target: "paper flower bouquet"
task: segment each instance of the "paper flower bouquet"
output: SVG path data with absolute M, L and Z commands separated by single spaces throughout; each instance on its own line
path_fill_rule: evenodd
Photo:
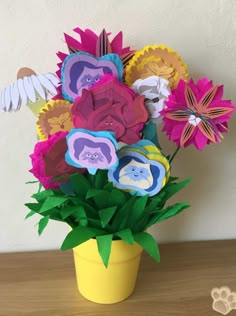
M 123 46 L 122 31 L 111 40 L 111 34 L 103 30 L 99 36 L 89 29 L 83 30 L 76 28 L 77 40 L 65 34 L 65 40 L 69 53 L 57 52 L 60 59 L 57 73 L 37 76 L 32 70 L 25 68 L 18 73 L 18 80 L 1 92 L 1 111 L 17 111 L 22 104 L 28 104 L 37 117 L 36 127 L 39 140 L 30 156 L 32 164 L 31 173 L 39 180 L 39 191 L 31 196 L 36 201 L 25 204 L 30 210 L 27 218 L 35 214 L 42 216 L 38 224 L 38 231 L 40 235 L 50 220 L 62 221 L 68 224 L 68 233 L 62 245 L 62 250 L 74 248 L 79 289 L 84 296 L 93 301 L 107 303 L 119 301 L 130 295 L 134 287 L 141 252 L 142 248 L 158 262 L 159 254 L 156 241 L 146 230 L 153 225 L 179 213 L 189 206 L 186 202 L 173 205 L 166 205 L 167 201 L 177 192 L 187 185 L 190 179 L 178 183 L 178 178 L 171 176 L 171 163 L 178 149 L 192 144 L 200 151 L 208 144 L 220 142 L 223 133 L 227 132 L 227 124 L 236 107 L 229 101 L 223 99 L 223 86 L 214 85 L 206 77 L 197 81 L 188 80 L 187 66 L 175 51 L 163 45 L 146 46 L 138 52 Z M 159 146 L 155 123 L 163 121 L 163 130 L 177 146 L 176 152 L 171 155 L 165 154 Z M 125 285 L 124 293 L 120 294 L 117 284 L 122 281 Z M 117 271 L 117 264 L 123 260 L 123 273 Z M 97 274 L 92 272 L 95 261 Z M 104 291 L 110 297 L 104 299 Z M 80 284 L 84 279 L 85 289 Z M 132 264 L 128 269 L 127 261 Z M 86 271 L 90 274 L 85 279 Z M 94 283 L 98 284 L 94 290 Z

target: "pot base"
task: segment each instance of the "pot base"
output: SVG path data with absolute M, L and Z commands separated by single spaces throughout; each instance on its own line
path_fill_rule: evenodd
M 95 239 L 92 239 L 73 249 L 78 289 L 82 296 L 93 302 L 103 304 L 110 304 L 117 303 L 129 297 L 132 293 L 134 289 L 138 271 L 142 249 L 137 243 L 133 245 L 129 245 L 120 240 L 114 241 L 112 243 L 111 255 L 110 258 L 108 268 L 104 267 L 97 249 L 97 243 Z

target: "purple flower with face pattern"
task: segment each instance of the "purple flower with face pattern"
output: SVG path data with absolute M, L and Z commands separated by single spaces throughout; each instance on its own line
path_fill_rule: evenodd
M 80 138 L 76 140 L 75 140 L 74 144 L 75 156 L 78 159 L 86 160 L 88 161 L 83 164 L 87 163 L 89 167 L 89 164 L 95 164 L 99 165 L 99 163 L 104 163 L 105 158 L 107 162 L 110 163 L 112 159 L 111 154 L 111 150 L 107 143 L 101 142 L 95 142 L 89 139 L 85 138 Z
M 87 89 L 94 85 L 95 84 L 101 79 L 104 74 L 112 74 L 112 70 L 108 67 L 105 66 L 101 67 L 97 67 L 94 65 L 88 62 L 84 61 L 78 61 L 77 63 L 73 64 L 73 65 L 70 70 L 70 82 L 69 86 L 71 90 L 72 91 L 76 94 L 79 95 L 81 90 L 84 88 Z M 78 78 L 75 81 L 74 78 Z
M 95 174 L 98 169 L 112 169 L 116 167 L 118 163 L 116 152 L 118 145 L 114 137 L 112 132 L 105 131 L 101 132 L 93 132 L 88 130 L 82 129 L 74 129 L 70 131 L 67 137 L 67 142 L 68 150 L 66 154 L 66 159 L 67 163 L 78 168 L 87 168 L 91 174 Z
M 121 60 L 118 55 L 114 54 L 108 54 L 97 58 L 92 55 L 85 53 L 80 52 L 78 53 L 70 54 L 63 63 L 62 68 L 62 93 L 64 98 L 68 100 L 73 102 L 77 97 L 81 96 L 83 89 L 88 89 L 100 81 L 100 80 L 105 74 L 113 75 L 120 80 L 122 80 L 123 74 L 123 65 Z

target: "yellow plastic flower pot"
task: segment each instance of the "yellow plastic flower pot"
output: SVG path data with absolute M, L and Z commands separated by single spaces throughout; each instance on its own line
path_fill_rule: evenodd
M 77 281 L 79 292 L 87 299 L 93 302 L 103 304 L 111 304 L 119 302 L 125 299 L 132 294 L 135 286 L 141 254 L 143 249 L 136 243 L 133 245 L 129 245 L 121 240 L 116 240 L 112 242 L 112 246 L 108 269 L 104 266 L 97 249 L 97 244 L 96 239 L 90 239 L 90 240 L 73 249 Z

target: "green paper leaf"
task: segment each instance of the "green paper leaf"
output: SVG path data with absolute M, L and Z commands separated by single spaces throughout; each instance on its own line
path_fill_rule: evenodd
M 49 221 L 50 217 L 48 214 L 47 216 L 46 216 L 41 219 L 40 220 L 38 224 L 38 233 L 40 236 L 46 227 Z
M 66 237 L 61 247 L 61 250 L 65 250 L 73 248 L 85 242 L 91 238 L 92 238 L 96 235 L 95 234 L 90 228 L 82 226 L 77 226 L 79 227 L 74 228 Z
M 83 200 L 83 198 L 77 196 L 75 197 L 68 197 L 69 201 L 70 201 L 74 204 L 72 205 L 78 205 L 83 206 L 86 210 L 87 211 L 94 213 L 94 215 L 97 214 L 97 210 L 90 201 Z
M 112 223 L 112 227 L 114 231 L 119 231 L 124 229 L 126 225 L 129 215 L 130 210 L 132 207 L 137 197 L 133 196 L 121 207 L 121 208 L 117 210 Z
M 98 189 L 91 188 L 87 191 L 86 195 L 86 199 L 92 198 L 98 196 L 102 195 L 102 194 L 106 193 L 106 191 Z
M 109 235 L 98 236 L 96 237 L 97 243 L 98 251 L 103 262 L 106 268 L 108 267 L 109 260 L 111 252 L 111 248 L 113 235 L 111 234 L 107 234 Z
M 108 205 L 111 206 L 116 206 L 120 207 L 123 206 L 130 197 L 130 194 L 122 191 L 115 188 L 110 192 L 109 191 L 108 201 Z
M 104 188 L 102 189 L 109 191 L 111 191 L 113 188 L 113 184 L 111 182 L 107 182 L 104 186 Z
M 76 222 L 77 222 L 82 226 L 87 226 L 88 222 L 87 216 L 85 210 L 83 206 L 78 206 L 78 207 L 75 213 L 74 212 L 74 216 L 76 220 Z
M 91 189 L 90 191 L 89 189 L 89 193 L 86 197 L 87 199 L 87 196 L 92 197 L 95 204 L 98 210 L 99 209 L 106 208 L 110 206 L 114 206 L 114 203 L 112 203 L 112 205 L 109 204 L 110 192 L 103 190 Z
M 38 213 L 40 212 L 41 206 L 43 205 L 42 201 L 41 203 L 29 203 L 23 204 L 30 209 L 30 210 L 35 212 Z
M 135 241 L 134 240 L 133 234 L 131 230 L 128 228 L 126 229 L 125 229 L 119 232 L 115 233 L 116 237 L 117 236 L 128 244 L 133 245 Z
M 55 196 L 50 196 L 48 197 L 47 197 L 42 206 L 40 210 L 40 213 L 42 213 L 50 210 L 56 207 L 58 207 L 60 206 L 67 201 L 68 201 L 68 199 L 67 197 Z
M 37 200 L 39 202 L 46 199 L 47 197 L 52 196 L 54 195 L 54 191 L 50 189 L 48 190 L 46 190 L 33 194 L 32 197 L 33 198 Z
M 74 228 L 73 229 L 73 230 L 68 234 L 63 242 L 62 247 L 61 245 L 61 250 L 65 250 L 73 248 L 85 242 L 91 238 L 95 237 L 97 235 L 101 235 L 105 233 L 104 231 L 96 229 L 83 226 L 78 226 Z
M 146 196 L 138 197 L 137 197 L 129 213 L 128 221 L 127 225 L 131 227 L 135 227 L 137 221 L 144 212 L 145 210 L 146 204 L 148 200 L 148 195 L 144 195 Z
M 66 195 L 74 196 L 75 194 L 73 190 L 73 187 L 71 181 L 67 181 L 66 183 L 61 183 L 60 186 L 61 191 Z
M 171 176 L 170 177 L 168 181 L 170 183 L 175 181 L 179 179 L 179 177 L 175 177 Z
M 78 223 L 82 226 L 87 226 L 88 222 L 87 216 L 85 210 L 83 206 L 79 206 L 79 205 L 77 206 L 70 206 L 64 207 L 61 211 L 60 210 L 61 216 L 63 220 L 69 217 L 70 216 L 72 217 L 74 221 Z
M 65 221 L 61 218 L 60 210 L 59 210 L 55 208 L 51 209 L 50 210 L 43 213 L 43 216 L 45 216 L 49 215 L 50 217 L 50 219 L 63 222 Z
M 60 211 L 61 216 L 63 220 L 64 220 L 75 212 L 76 212 L 76 211 L 78 207 L 79 206 L 67 206 L 63 208 Z
M 72 175 L 70 178 L 70 179 L 72 186 L 73 190 L 77 196 L 86 196 L 87 192 L 91 187 L 91 185 L 84 175 L 83 175 L 79 173 L 78 174 Z
M 164 221 L 165 220 L 169 218 L 178 214 L 190 206 L 188 203 L 182 202 L 184 203 L 178 203 L 174 205 L 170 206 L 165 209 L 159 214 L 151 221 L 149 227 L 154 224 L 158 222 Z
M 99 229 L 100 231 L 101 227 L 101 220 L 90 218 L 88 216 L 88 224 L 87 226 L 91 228 Z
M 137 232 L 144 231 L 146 228 L 147 224 L 154 213 L 160 212 L 160 208 L 159 210 L 158 205 L 159 201 L 158 200 L 154 200 L 152 199 L 146 207 L 142 215 L 134 224 L 132 228 L 133 232 Z
M 110 207 L 99 210 L 99 215 L 101 220 L 101 224 L 103 228 L 107 225 L 113 216 L 116 211 L 117 207 L 115 205 L 114 207 Z
M 31 210 L 25 217 L 25 220 L 34 215 L 35 214 L 37 213 Z
M 166 200 L 167 200 L 175 194 L 181 190 L 191 182 L 193 180 L 190 178 L 188 179 L 187 179 L 183 181 L 176 183 L 171 183 L 165 188 L 164 186 L 164 191 L 166 192 L 165 199 Z
M 107 170 L 98 170 L 95 176 L 95 188 L 98 189 L 103 189 L 104 185 L 106 184 L 108 180 L 107 179 Z
M 155 261 L 160 262 L 160 256 L 158 246 L 156 241 L 149 233 L 145 232 L 139 232 L 134 235 L 134 240 L 150 255 Z
M 161 148 L 158 138 L 157 130 L 156 125 L 152 122 L 147 122 L 149 123 L 145 124 L 143 131 L 142 130 L 144 138 L 149 140 L 155 144 L 160 150 Z

